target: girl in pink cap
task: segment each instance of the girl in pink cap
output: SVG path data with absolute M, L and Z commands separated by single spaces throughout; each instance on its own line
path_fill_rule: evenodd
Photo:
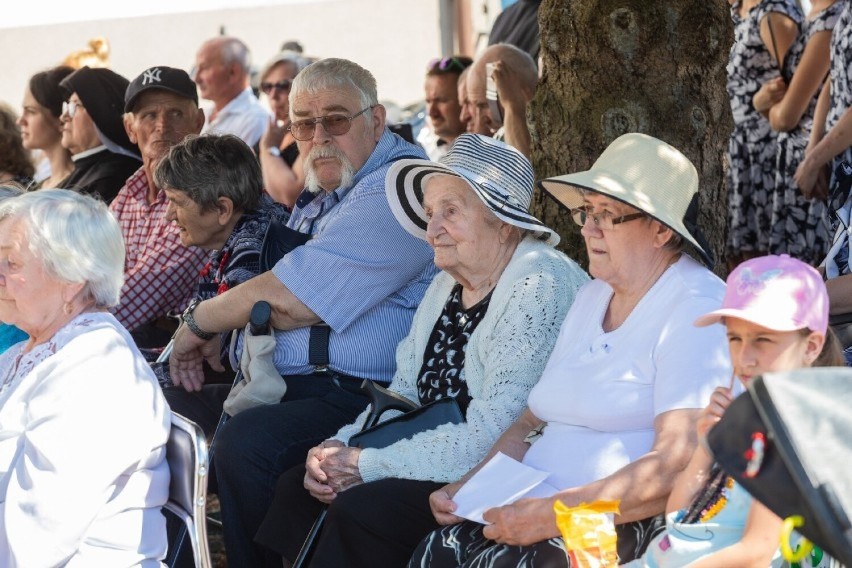
M 757 375 L 812 366 L 842 366 L 844 360 L 837 341 L 828 329 L 828 297 L 822 278 L 814 268 L 786 255 L 753 258 L 741 264 L 730 274 L 722 307 L 697 319 L 694 325 L 703 326 L 720 323 L 726 326 L 733 373 L 744 385 Z M 627 565 L 633 567 L 682 567 L 698 568 L 739 565 L 761 567 L 782 565 L 782 560 L 777 552 L 782 521 L 768 509 L 755 500 L 716 465 L 705 441 L 707 433 L 721 417 L 734 398 L 734 376 L 729 387 L 716 389 L 698 421 L 697 430 L 700 442 L 687 468 L 679 475 L 667 503 L 666 530 L 654 539 L 641 559 Z M 802 567 L 821 566 L 805 558 Z

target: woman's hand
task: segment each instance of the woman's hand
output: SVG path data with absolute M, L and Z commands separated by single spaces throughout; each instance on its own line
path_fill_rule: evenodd
M 483 529 L 483 536 L 499 543 L 520 546 L 528 546 L 560 535 L 556 520 L 554 509 L 555 498 L 549 498 L 523 499 L 509 505 L 489 509 L 482 515 L 485 521 L 492 523 Z
M 327 440 L 308 451 L 306 462 L 306 473 L 304 481 L 304 488 L 315 498 L 324 503 L 328 504 L 336 497 L 336 493 L 327 482 L 328 478 L 327 474 L 321 469 L 321 463 L 325 456 L 324 450 L 328 448 L 344 447 L 343 443 L 337 440 Z
M 765 114 L 776 104 L 782 100 L 787 90 L 787 86 L 782 77 L 776 77 L 764 83 L 753 97 L 753 107 L 760 113 Z
M 815 197 L 820 197 L 824 198 L 827 196 L 818 196 L 815 192 L 816 183 L 819 176 L 821 165 L 815 164 L 813 160 L 809 159 L 807 151 L 805 157 L 800 163 L 794 175 L 794 179 L 803 196 L 808 199 Z
M 696 430 L 700 440 L 705 439 L 707 434 L 717 422 L 718 423 L 724 413 L 733 400 L 733 397 L 730 389 L 726 387 L 717 387 L 714 391 L 707 407 L 701 412 L 696 425 Z
M 186 325 L 181 325 L 174 336 L 172 352 L 169 359 L 169 373 L 174 386 L 182 386 L 189 392 L 200 391 L 205 381 L 202 364 L 206 359 L 214 371 L 225 371 L 220 361 L 220 338 L 219 334 L 209 341 L 203 340 L 190 331 Z
M 270 122 L 268 127 L 262 136 L 259 144 L 261 151 L 267 152 L 269 148 L 279 148 L 286 134 L 290 123 L 289 120 L 285 121 L 278 120 L 273 117 Z
M 329 440 L 310 451 L 306 463 L 307 474 L 304 485 L 315 498 L 327 503 L 334 499 L 336 494 L 356 485 L 363 483 L 358 467 L 358 459 L 360 455 L 361 449 L 347 447 L 338 441 Z M 308 485 L 309 477 L 324 487 L 320 487 L 315 484 Z
M 449 525 L 456 524 L 463 521 L 464 519 L 453 514 L 457 510 L 457 506 L 452 499 L 461 487 L 460 483 L 451 483 L 433 492 L 429 498 L 429 504 L 434 517 L 439 525 Z

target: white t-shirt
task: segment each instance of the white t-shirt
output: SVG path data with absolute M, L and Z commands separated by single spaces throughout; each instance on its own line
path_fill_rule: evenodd
M 563 323 L 557 343 L 540 380 L 530 393 L 529 407 L 536 416 L 547 423 L 543 436 L 530 447 L 523 460 L 525 464 L 552 473 L 545 482 L 560 490 L 584 485 L 610 475 L 650 451 L 654 437 L 653 421 L 657 415 L 673 409 L 704 408 L 715 387 L 730 383 L 731 370 L 724 329 L 720 324 L 698 329 L 693 323 L 697 317 L 721 307 L 725 283 L 685 254 L 681 259 L 669 268 L 646 294 L 619 328 L 606 334 L 602 328 L 603 317 L 612 295 L 612 288 L 600 279 L 589 282 L 579 292 Z
M 248 146 L 253 147 L 259 143 L 261 137 L 268 127 L 271 119 L 271 114 L 263 106 L 254 94 L 251 88 L 247 87 L 243 92 L 232 100 L 219 111 L 214 119 L 210 121 L 211 109 L 205 109 L 205 123 L 201 133 L 232 134 L 242 139 Z

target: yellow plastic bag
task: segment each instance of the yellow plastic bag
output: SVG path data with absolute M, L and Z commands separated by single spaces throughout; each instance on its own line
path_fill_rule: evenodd
M 620 501 L 598 501 L 588 504 L 583 503 L 575 507 L 568 507 L 557 500 L 554 506 L 557 524 L 560 530 L 572 568 L 597 568 L 617 566 L 617 556 L 616 537 L 613 516 L 619 512 L 618 508 Z

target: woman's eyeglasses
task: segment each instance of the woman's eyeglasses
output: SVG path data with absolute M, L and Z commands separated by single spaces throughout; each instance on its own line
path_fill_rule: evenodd
M 268 95 L 272 95 L 273 91 L 289 92 L 292 85 L 292 81 L 287 79 L 282 80 L 282 81 L 274 83 L 266 82 L 262 82 L 260 85 L 261 90 Z
M 311 139 L 314 135 L 316 124 L 321 123 L 324 129 L 329 135 L 336 136 L 341 136 L 349 132 L 352 120 L 357 117 L 372 109 L 374 104 L 365 108 L 353 115 L 349 116 L 342 114 L 332 114 L 320 117 L 295 121 L 291 123 L 289 129 L 295 139 L 301 141 L 306 141 Z
M 593 213 L 583 206 L 579 208 L 571 209 L 571 215 L 574 222 L 580 227 L 584 227 L 590 218 L 593 225 L 596 229 L 603 231 L 611 231 L 616 225 L 644 217 L 646 213 L 640 212 L 614 217 L 609 212 L 597 213 Z
M 68 101 L 63 101 L 62 106 L 62 114 L 66 114 L 69 118 L 73 119 L 79 107 L 80 108 L 85 108 L 81 103 L 77 101 L 70 100 Z

